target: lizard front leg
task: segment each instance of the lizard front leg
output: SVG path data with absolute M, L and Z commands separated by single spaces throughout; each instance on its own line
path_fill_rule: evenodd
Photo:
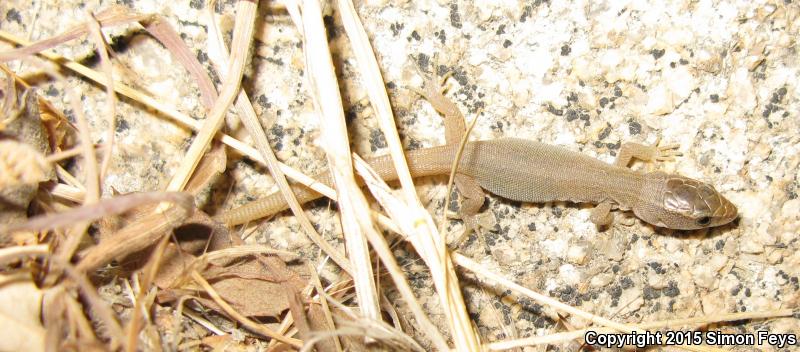
M 656 142 L 651 145 L 646 145 L 637 143 L 629 142 L 624 143 L 621 147 L 618 155 L 614 163 L 615 166 L 624 167 L 630 167 L 631 160 L 636 159 L 646 162 L 658 162 L 673 161 L 677 157 L 683 154 L 678 151 L 679 145 L 675 144 L 660 145 L 660 137 Z M 599 227 L 607 227 L 613 223 L 613 216 L 611 213 L 614 203 L 610 200 L 606 200 L 596 205 L 590 216 L 590 220 Z
M 660 137 L 656 142 L 650 145 L 638 144 L 640 143 L 627 142 L 622 145 L 619 154 L 615 160 L 614 165 L 622 167 L 629 167 L 630 163 L 634 158 L 645 162 L 651 162 L 660 161 L 658 162 L 674 161 L 676 157 L 684 155 L 677 150 L 681 145 L 675 144 L 660 145 Z

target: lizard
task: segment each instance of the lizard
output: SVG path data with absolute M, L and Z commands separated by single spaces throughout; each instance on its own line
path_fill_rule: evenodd
M 694 230 L 728 224 L 739 216 L 736 206 L 721 194 L 710 184 L 684 176 L 657 171 L 643 172 L 629 168 L 632 160 L 637 159 L 647 162 L 672 160 L 681 154 L 676 152 L 678 145 L 660 146 L 658 142 L 648 145 L 630 142 L 623 143 L 613 164 L 561 147 L 518 138 L 504 137 L 498 139 L 468 142 L 464 146 L 457 169 L 455 183 L 463 199 L 461 214 L 469 229 L 478 223 L 474 220 L 485 199 L 483 190 L 514 201 L 537 203 L 559 201 L 596 204 L 589 219 L 600 228 L 613 224 L 612 210 L 632 211 L 636 217 L 654 226 L 678 230 Z M 407 151 L 406 155 L 411 175 L 417 177 L 449 174 L 458 153 L 459 143 L 465 132 L 464 118 L 459 109 L 429 78 L 425 78 L 423 90 L 416 92 L 424 97 L 444 118 L 446 144 L 439 146 Z M 232 226 L 275 214 L 289 208 L 279 191 L 216 216 L 215 220 Z M 386 181 L 397 180 L 397 175 L 389 156 L 379 156 L 367 160 L 370 166 Z M 321 197 L 322 195 L 301 185 L 293 185 L 292 189 L 301 204 Z M 331 186 L 333 181 L 327 172 L 315 176 L 316 181 Z

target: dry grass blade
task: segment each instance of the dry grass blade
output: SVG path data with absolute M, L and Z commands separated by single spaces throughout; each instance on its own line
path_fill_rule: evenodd
M 239 0 L 236 7 L 236 19 L 233 38 L 231 59 L 227 70 L 229 74 L 222 87 L 221 92 L 213 107 L 193 141 L 183 161 L 165 189 L 168 191 L 179 191 L 184 187 L 209 144 L 220 128 L 228 108 L 235 98 L 239 90 L 250 41 L 252 37 L 257 4 L 255 1 Z
M 309 351 L 316 343 L 323 339 L 333 336 L 345 336 L 349 335 L 358 336 L 366 336 L 372 339 L 384 342 L 396 350 L 408 348 L 418 351 L 425 351 L 413 338 L 389 325 L 381 320 L 376 320 L 354 314 L 350 311 L 351 309 L 324 292 L 319 293 L 330 303 L 339 309 L 339 311 L 346 314 L 350 319 L 339 319 L 337 330 L 330 332 L 317 332 L 314 337 L 305 344 L 301 352 Z
M 305 0 L 302 4 L 305 60 L 310 86 L 316 109 L 320 114 L 321 124 L 326 127 L 321 130 L 332 178 L 336 187 L 339 200 L 339 207 L 347 252 L 353 268 L 353 275 L 359 308 L 364 316 L 376 320 L 380 315 L 379 305 L 365 232 L 375 231 L 367 202 L 357 183 L 354 176 L 344 111 L 325 30 L 320 5 L 317 0 Z
M 95 334 L 94 329 L 88 321 L 85 315 L 83 307 L 75 301 L 75 295 L 71 292 L 67 291 L 65 285 L 59 285 L 46 290 L 43 299 L 43 306 L 47 308 L 42 310 L 42 319 L 47 332 L 45 339 L 45 345 L 48 351 L 57 351 L 61 346 L 69 344 L 76 344 L 76 335 L 95 346 L 97 341 Z
M 201 127 L 199 122 L 167 105 L 128 86 L 118 82 L 114 87 L 117 93 L 121 94 L 161 113 L 166 116 L 195 131 L 199 131 Z M 106 85 L 103 75 L 83 65 L 48 51 L 38 53 L 52 62 L 56 62 L 73 71 L 101 85 Z M 335 192 L 330 188 L 297 170 L 280 162 L 281 170 L 292 179 L 331 199 L 336 200 Z M 259 164 L 267 166 L 266 162 L 256 149 L 226 134 L 219 133 L 215 136 L 223 143 L 246 156 Z M 0 38 L 18 45 L 29 45 L 29 42 L 10 33 L 0 30 Z
M 142 321 L 141 316 L 148 317 L 148 312 L 154 301 L 156 291 L 151 289 L 153 282 L 160 267 L 164 251 L 169 241 L 169 236 L 164 236 L 150 256 L 150 259 L 144 271 L 144 279 L 140 283 L 133 299 L 135 303 L 132 316 L 128 322 L 127 329 L 128 333 L 125 347 L 126 351 L 132 352 L 137 350 Z M 149 319 L 144 320 L 149 323 Z
M 106 87 L 106 91 L 109 107 L 107 114 L 108 125 L 106 135 L 106 142 L 107 147 L 104 151 L 99 173 L 99 177 L 101 184 L 107 172 L 110 163 L 115 141 L 116 118 L 117 102 L 116 95 L 114 91 L 114 84 L 112 64 L 111 60 L 108 54 L 107 44 L 101 30 L 101 26 L 98 20 L 90 14 L 88 14 L 87 26 L 89 30 L 90 37 L 94 43 L 97 51 L 100 56 L 100 63 L 107 82 L 109 83 Z
M 46 160 L 50 163 L 55 163 L 67 159 L 69 159 L 81 154 L 83 150 L 81 145 L 70 149 L 47 155 Z M 101 151 L 106 147 L 102 144 L 97 144 L 92 147 L 97 151 Z
M 618 331 L 629 333 L 635 331 L 642 334 L 644 331 L 636 327 L 615 322 L 610 320 L 584 311 L 573 307 L 519 285 L 482 267 L 477 263 L 462 255 L 455 253 L 453 255 L 454 262 L 460 266 L 473 272 L 487 279 L 498 283 L 530 298 L 544 305 L 550 306 L 560 311 L 575 315 L 595 323 L 615 329 Z
M 367 92 L 387 142 L 398 177 L 407 203 L 418 210 L 423 208 L 417 196 L 413 181 L 411 177 L 394 121 L 390 103 L 386 92 L 382 75 L 367 35 L 351 1 L 347 0 L 338 1 L 338 6 L 346 32 L 352 44 L 353 49 L 365 82 Z M 368 238 L 392 277 L 395 284 L 409 305 L 419 323 L 424 327 L 423 331 L 428 335 L 439 350 L 444 350 L 448 348 L 447 343 L 436 327 L 428 319 L 414 295 L 382 236 L 369 236 L 373 232 L 368 232 Z M 457 325 L 451 323 L 451 327 Z M 362 177 L 366 174 L 361 172 Z
M 466 130 L 460 141 L 458 151 L 451 167 L 448 178 L 447 187 L 445 195 L 445 200 L 444 204 L 450 204 L 450 197 L 454 183 L 456 172 L 462 156 L 463 150 L 477 121 L 477 113 L 476 116 L 469 125 Z M 447 237 L 444 233 L 446 221 L 446 215 L 447 207 L 445 206 L 441 215 L 439 231 L 443 235 L 442 242 L 442 246 L 440 249 L 441 255 L 444 255 L 444 251 L 446 248 L 446 239 Z
M 54 197 L 59 198 L 73 202 L 78 203 L 82 203 L 85 196 L 85 191 L 77 187 L 61 183 L 57 183 L 50 191 L 51 195 Z
M 6 263 L 30 256 L 44 256 L 49 254 L 49 245 L 32 245 L 30 246 L 16 246 L 4 248 L 0 249 L 0 265 L 5 265 Z
M 394 258 L 388 245 L 382 236 L 375 236 L 375 238 L 370 237 L 370 241 L 374 249 L 381 259 L 399 291 L 407 303 L 418 322 L 439 350 L 449 350 L 446 340 L 439 332 L 437 327 L 429 320 L 415 296 L 404 274 Z M 373 170 L 369 168 L 367 163 L 359 158 L 356 158 L 356 168 L 379 203 L 385 208 L 395 222 L 404 222 L 408 220 L 404 215 L 410 213 L 405 208 L 405 203 L 393 197 L 388 186 Z
M 107 216 L 119 214 L 136 207 L 155 202 L 168 201 L 178 205 L 187 211 L 193 209 L 194 201 L 191 195 L 179 192 L 149 192 L 145 193 L 138 193 L 120 196 L 104 200 L 100 202 L 75 208 L 71 210 L 56 214 L 38 216 L 24 223 L 9 225 L 0 225 L 0 233 L 8 233 L 16 231 L 40 231 L 62 227 L 79 222 L 96 220 Z
M 171 25 L 159 16 L 153 16 L 150 20 L 144 23 L 145 29 L 167 48 L 192 76 L 197 84 L 201 95 L 201 102 L 208 108 L 212 108 L 217 97 L 217 92 L 212 82 L 204 68 L 192 53 Z
M 489 280 L 496 282 L 538 302 L 556 309 L 582 318 L 597 324 L 611 328 L 618 332 L 630 333 L 634 332 L 644 334 L 644 329 L 638 326 L 623 324 L 601 317 L 576 308 L 517 284 L 482 267 L 470 259 L 455 252 L 452 257 L 456 264 L 477 274 Z M 681 348 L 692 351 L 702 351 L 709 349 L 699 346 L 682 345 Z
M 288 292 L 287 290 L 286 294 L 288 298 L 290 310 L 295 326 L 298 330 L 298 334 L 303 341 L 309 341 L 311 336 L 311 330 L 306 312 L 303 303 L 301 295 L 299 292 Z
M 174 313 L 175 318 L 173 327 L 173 331 L 180 331 L 181 320 L 180 318 L 183 314 L 193 320 L 203 327 L 207 329 L 217 336 L 225 335 L 226 333 L 205 319 L 190 311 L 184 311 L 184 303 L 195 298 L 187 295 L 180 297 L 175 305 L 176 309 Z M 171 342 L 172 350 L 179 350 L 179 345 L 182 334 L 176 334 Z
M 265 133 L 260 123 L 247 94 L 241 89 L 235 103 L 240 119 L 256 145 L 257 149 L 264 160 L 285 199 L 307 235 L 329 256 L 344 270 L 352 275 L 352 269 L 344 254 L 330 245 L 316 230 L 307 217 L 288 183 L 277 159 L 268 141 Z M 209 52 L 213 62 L 217 63 L 217 69 L 223 77 L 228 76 L 225 64 L 228 60 L 221 36 L 213 16 L 213 12 L 209 11 L 210 43 Z M 213 8 L 213 1 L 207 8 Z M 221 57 L 216 61 L 214 57 Z
M 423 218 L 415 219 L 413 223 L 425 226 L 416 226 L 413 232 L 406 233 L 415 234 L 412 243 L 428 265 L 434 278 L 439 296 L 442 301 L 457 350 L 473 350 L 480 347 L 479 340 L 472 327 L 464 305 L 457 279 L 449 264 L 449 258 L 431 249 L 440 248 L 445 244 L 436 245 L 436 230 L 430 217 L 425 211 L 417 197 L 402 151 L 402 147 L 398 138 L 379 68 L 376 61 L 367 36 L 350 1 L 341 1 L 339 7 L 346 30 L 352 41 L 355 54 L 368 85 L 367 90 L 392 154 L 394 163 L 410 208 L 411 214 L 417 214 Z
M 229 248 L 216 250 L 203 254 L 203 258 L 210 263 L 214 263 L 221 260 L 228 260 L 231 258 L 241 257 L 250 255 L 261 254 L 276 255 L 285 261 L 289 261 L 298 259 L 297 253 L 294 253 L 275 249 L 262 245 L 239 245 Z
M 124 336 L 123 330 L 117 321 L 114 314 L 113 310 L 104 302 L 86 276 L 69 263 L 63 261 L 57 257 L 50 257 L 50 259 L 64 271 L 68 277 L 77 283 L 81 291 L 84 295 L 89 304 L 96 314 L 103 322 L 106 326 L 106 328 L 111 335 L 111 349 L 115 349 L 124 340 Z
M 416 190 L 405 159 L 404 150 L 396 128 L 390 102 L 384 85 L 384 81 L 378 64 L 366 33 L 360 20 L 350 0 L 337 1 L 339 11 L 347 34 L 352 44 L 354 53 L 365 81 L 366 91 L 369 96 L 371 105 L 375 108 L 378 121 L 386 139 L 395 168 L 398 172 L 398 177 L 406 198 L 410 201 L 417 198 Z
M 88 30 L 86 26 L 81 24 L 69 29 L 60 35 L 29 44 L 24 47 L 4 52 L 0 52 L 0 62 L 4 62 L 12 60 L 19 59 L 35 54 L 63 43 L 80 37 L 86 34 Z M 133 12 L 126 8 L 119 6 L 114 6 L 96 14 L 95 18 L 99 23 L 101 27 L 109 27 L 139 21 L 147 18 L 147 16 Z
M 215 143 L 212 143 L 211 150 L 207 152 L 198 165 L 197 171 L 192 176 L 186 186 L 185 191 L 195 195 L 201 192 L 213 182 L 219 175 L 223 174 L 226 169 L 227 155 L 225 147 L 220 143 Z
M 82 192 L 83 196 L 85 196 L 86 189 L 85 186 L 80 183 L 80 181 L 60 165 L 56 164 L 55 167 L 56 173 L 60 181 L 64 182 L 66 184 L 79 190 Z M 83 146 L 81 146 L 81 153 L 83 153 Z

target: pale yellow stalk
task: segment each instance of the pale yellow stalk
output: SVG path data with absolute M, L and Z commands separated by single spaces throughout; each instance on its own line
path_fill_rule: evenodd
M 374 226 L 367 201 L 356 182 L 353 170 L 346 123 L 341 98 L 323 22 L 319 0 L 304 0 L 302 4 L 305 58 L 308 77 L 315 105 L 321 119 L 322 133 L 331 174 L 337 191 L 342 227 L 345 238 L 345 243 L 353 271 L 353 276 L 359 309 L 364 317 L 371 320 L 377 320 L 380 316 L 379 304 L 366 237 L 364 231 L 374 231 Z

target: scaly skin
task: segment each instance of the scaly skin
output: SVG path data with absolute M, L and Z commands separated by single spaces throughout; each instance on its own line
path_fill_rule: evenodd
M 678 175 L 672 175 L 660 172 L 642 173 L 626 167 L 632 155 L 642 159 L 641 151 L 646 150 L 645 157 L 655 157 L 656 148 L 633 144 L 625 144 L 620 152 L 621 159 L 615 164 L 609 164 L 582 154 L 559 147 L 516 138 L 502 138 L 494 140 L 471 142 L 466 144 L 458 169 L 459 173 L 473 177 L 482 188 L 496 195 L 516 201 L 533 202 L 566 201 L 582 203 L 606 204 L 605 212 L 596 218 L 606 218 L 611 207 L 633 211 L 637 217 L 655 226 L 685 230 L 718 226 L 729 223 L 737 217 L 737 208 L 710 185 Z M 457 149 L 456 145 L 451 144 L 437 147 L 408 151 L 407 156 L 411 173 L 414 177 L 449 174 Z M 215 219 L 229 225 L 235 225 L 277 213 L 288 208 L 279 192 L 219 215 Z M 370 165 L 386 180 L 397 179 L 389 156 L 369 160 Z M 302 186 L 292 186 L 300 203 L 320 198 L 321 195 Z M 331 186 L 330 176 L 326 173 L 315 178 L 320 182 Z M 595 220 L 593 214 L 593 220 L 601 226 L 611 222 Z

